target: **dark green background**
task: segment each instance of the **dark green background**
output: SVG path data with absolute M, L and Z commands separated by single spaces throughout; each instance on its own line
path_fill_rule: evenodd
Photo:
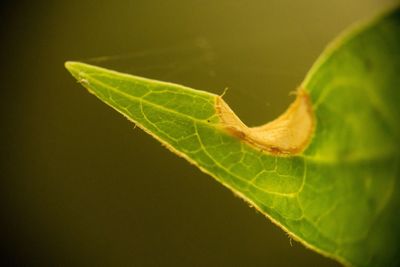
M 217 93 L 229 88 L 225 98 L 247 124 L 256 125 L 272 119 L 282 112 L 290 102 L 289 92 L 294 90 L 326 44 L 342 30 L 354 22 L 375 15 L 395 2 L 390 0 L 290 1 L 177 0 L 165 1 L 72 1 L 28 1 L 4 3 L 1 8 L 1 114 L 3 121 L 1 128 L 1 189 L 3 224 L 0 232 L 4 255 L 1 262 L 9 265 L 74 266 L 339 266 L 334 262 L 317 254 L 290 239 L 285 233 L 214 180 L 174 155 L 111 109 L 89 94 L 71 78 L 63 66 L 65 60 L 80 60 L 148 77 L 174 82 Z

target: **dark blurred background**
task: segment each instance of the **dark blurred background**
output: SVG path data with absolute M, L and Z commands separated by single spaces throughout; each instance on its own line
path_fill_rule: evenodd
M 288 94 L 295 89 L 326 44 L 351 23 L 378 14 L 395 3 L 390 0 L 291 1 L 287 0 L 259 1 L 208 0 L 132 1 L 125 0 L 103 1 L 39 1 L 7 1 L 1 4 L 1 134 L 1 225 L 2 266 L 288 266 L 338 266 L 338 264 L 311 251 L 289 238 L 283 231 L 215 181 L 168 151 L 117 113 L 86 92 L 67 72 L 63 65 L 66 60 L 78 60 L 142 76 L 174 82 L 220 94 L 229 87 L 225 98 L 247 124 L 254 125 L 264 123 L 280 114 L 293 99 Z

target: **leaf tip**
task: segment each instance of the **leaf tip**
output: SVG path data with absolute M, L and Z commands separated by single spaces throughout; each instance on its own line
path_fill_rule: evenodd
M 65 68 L 77 79 L 79 80 L 79 71 L 80 73 L 79 66 L 79 62 L 70 61 L 66 61 L 64 64 Z
M 69 71 L 71 72 L 77 64 L 79 64 L 78 62 L 72 61 L 66 61 L 64 64 L 65 68 Z
M 90 70 L 90 67 L 93 68 L 93 67 L 90 66 L 86 64 L 80 62 L 70 61 L 66 61 L 64 64 L 65 67 L 77 81 L 86 87 L 85 84 L 88 84 L 88 70 Z

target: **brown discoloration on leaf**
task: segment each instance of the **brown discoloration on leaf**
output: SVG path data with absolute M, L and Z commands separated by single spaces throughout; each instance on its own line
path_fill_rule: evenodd
M 273 121 L 261 126 L 248 128 L 236 115 L 225 102 L 221 96 L 217 98 L 216 106 L 217 112 L 221 120 L 223 126 L 227 132 L 236 137 L 251 145 L 266 151 L 272 154 L 296 154 L 302 152 L 308 144 L 311 138 L 313 131 L 315 122 L 310 100 L 309 96 L 303 89 L 299 89 L 297 93 L 297 98 L 282 115 Z

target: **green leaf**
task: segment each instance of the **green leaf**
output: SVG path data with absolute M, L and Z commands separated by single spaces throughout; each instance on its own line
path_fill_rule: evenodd
M 92 93 L 150 134 L 172 151 L 192 163 L 244 199 L 306 246 L 320 253 L 333 258 L 346 265 L 363 266 L 394 266 L 400 264 L 400 179 L 399 175 L 400 61 L 400 10 L 397 9 L 341 37 L 326 50 L 313 67 L 298 91 L 297 98 L 287 112 L 276 120 L 261 127 L 250 128 L 243 124 L 230 109 L 220 96 L 174 84 L 145 79 L 77 62 L 67 62 L 66 67 L 78 81 Z

